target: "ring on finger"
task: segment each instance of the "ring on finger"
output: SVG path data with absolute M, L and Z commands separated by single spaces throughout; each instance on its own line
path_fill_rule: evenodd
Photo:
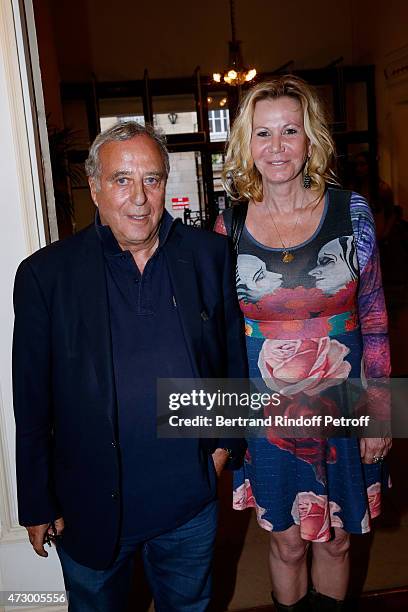
M 380 455 L 382 456 L 374 456 L 372 460 L 372 463 L 375 464 L 382 462 L 384 459 L 384 455 Z

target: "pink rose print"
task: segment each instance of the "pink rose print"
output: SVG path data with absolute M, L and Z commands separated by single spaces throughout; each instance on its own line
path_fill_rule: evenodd
M 300 526 L 300 534 L 303 539 L 318 542 L 324 542 L 330 540 L 330 526 L 329 507 L 326 495 L 318 495 L 311 491 L 307 492 L 302 492 L 298 493 L 294 501 L 292 509 L 292 515 L 294 522 Z
M 236 510 L 243 510 L 250 507 L 256 507 L 255 499 L 252 492 L 251 485 L 249 479 L 245 479 L 245 482 L 233 491 L 233 508 Z
M 256 509 L 257 521 L 260 527 L 268 531 L 272 531 L 273 530 L 273 526 L 271 522 L 263 518 L 262 518 L 266 511 L 265 509 L 261 507 L 256 504 Z
M 297 340 L 265 340 L 259 355 L 258 366 L 267 386 L 283 395 L 290 397 L 297 393 L 303 392 L 309 395 L 313 395 L 344 381 L 350 373 L 351 365 L 343 358 L 349 353 L 349 349 L 339 342 L 328 337 Z
M 367 533 L 370 531 L 370 519 L 368 510 L 366 510 L 365 514 L 361 522 L 361 530 L 362 534 Z
M 370 516 L 372 519 L 380 515 L 381 511 L 381 486 L 380 482 L 376 482 L 367 488 L 367 491 Z
M 362 533 L 366 533 L 370 531 L 371 519 L 376 518 L 381 512 L 381 485 L 379 481 L 367 487 L 368 507 L 361 522 L 361 527 Z
M 260 527 L 271 532 L 273 529 L 273 525 L 267 520 L 262 517 L 266 513 L 266 509 L 259 506 L 254 497 L 249 479 L 245 479 L 245 482 L 233 491 L 233 508 L 236 510 L 243 510 L 247 508 L 254 507 L 256 511 L 257 520 Z
M 337 513 L 341 511 L 341 507 L 336 503 L 332 501 L 329 502 L 330 521 L 331 527 L 336 527 L 343 528 L 343 522 Z

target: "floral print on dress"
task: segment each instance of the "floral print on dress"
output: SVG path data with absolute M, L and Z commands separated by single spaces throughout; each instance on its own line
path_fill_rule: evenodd
M 251 484 L 247 478 L 244 483 L 233 492 L 233 509 L 240 510 L 251 507 L 255 508 L 258 524 L 266 530 L 271 531 L 273 530 L 273 525 L 267 520 L 263 518 L 264 514 L 266 513 L 266 509 L 261 507 L 257 504 L 252 491 Z
M 371 518 L 374 518 L 380 515 L 381 511 L 381 482 L 377 482 L 369 486 L 367 490 L 369 509 Z
M 258 366 L 266 385 L 273 390 L 278 392 L 282 395 L 290 397 L 298 393 L 305 393 L 309 395 L 315 395 L 332 386 L 343 382 L 349 375 L 352 366 L 344 359 L 350 351 L 345 345 L 328 337 L 297 340 L 265 340 L 259 355 Z
M 282 262 L 282 250 L 263 246 L 244 228 L 239 242 L 236 277 L 238 297 L 244 317 L 250 375 L 260 387 L 280 392 L 283 396 L 282 415 L 290 417 L 317 414 L 338 416 L 339 407 L 335 400 L 341 393 L 341 384 L 349 378 L 369 378 L 389 376 L 390 366 L 386 316 L 373 220 L 368 204 L 360 195 L 328 189 L 323 217 L 314 235 L 301 245 L 292 247 L 293 261 L 289 264 Z M 267 530 L 283 531 L 296 523 L 304 540 L 320 542 L 330 540 L 334 528 L 342 528 L 351 533 L 364 533 L 370 530 L 371 519 L 380 514 L 382 493 L 389 485 L 386 464 L 365 465 L 361 463 L 359 441 L 355 438 L 307 438 L 283 437 L 282 428 L 268 427 L 264 437 L 248 438 L 248 448 L 243 467 L 234 474 L 234 509 L 255 508 L 259 525 Z M 225 234 L 230 210 L 217 219 L 216 230 Z M 265 415 L 273 414 L 273 406 L 266 406 Z
M 343 528 L 343 523 L 338 514 L 341 510 L 340 506 L 331 500 L 329 503 L 326 495 L 318 495 L 311 491 L 306 492 L 299 492 L 294 501 L 291 513 L 295 524 L 300 525 L 300 531 L 302 539 L 318 542 L 324 542 L 329 540 L 331 536 L 331 528 L 336 527 Z

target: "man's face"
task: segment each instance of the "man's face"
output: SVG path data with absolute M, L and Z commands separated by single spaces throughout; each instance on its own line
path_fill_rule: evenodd
M 98 208 L 102 224 L 109 226 L 122 249 L 127 250 L 137 250 L 147 248 L 155 242 L 161 218 L 164 210 L 166 175 L 162 157 L 158 146 L 149 136 L 139 135 L 129 140 L 110 142 L 103 145 L 99 151 L 101 170 L 99 185 L 91 178 L 89 182 L 93 201 Z

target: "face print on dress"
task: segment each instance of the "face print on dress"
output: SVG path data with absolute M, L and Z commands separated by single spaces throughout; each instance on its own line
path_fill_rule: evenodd
M 316 288 L 321 289 L 324 293 L 333 295 L 339 290 L 345 287 L 349 282 L 357 279 L 358 275 L 358 268 L 356 252 L 353 236 L 342 236 L 327 243 L 320 249 L 317 259 L 317 266 L 310 271 L 308 274 L 316 278 Z
M 250 302 L 255 303 L 266 295 L 271 293 L 282 285 L 282 274 L 275 273 L 267 270 L 265 262 L 255 256 L 247 254 L 238 254 L 236 278 L 238 298 L 246 303 Z

